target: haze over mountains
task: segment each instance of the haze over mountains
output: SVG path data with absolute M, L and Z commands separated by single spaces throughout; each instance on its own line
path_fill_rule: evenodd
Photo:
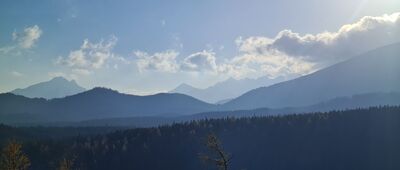
M 265 77 L 259 77 L 261 78 L 253 79 L 247 78 L 238 80 L 231 78 L 204 89 L 199 89 L 184 83 L 180 85 L 174 89 L 169 92 L 171 93 L 179 93 L 189 95 L 198 99 L 211 103 L 222 104 L 252 89 L 271 85 L 286 80 L 282 77 L 279 77 L 272 79 Z
M 20 88 L 11 91 L 11 93 L 31 98 L 44 98 L 46 99 L 59 98 L 76 94 L 84 91 L 87 90 L 77 84 L 74 80 L 69 81 L 66 79 L 62 77 L 56 77 L 48 81 L 35 84 L 25 88 L 20 89 Z
M 383 106 L 387 105 L 390 106 L 395 106 L 400 105 L 400 93 L 367 93 L 369 94 L 364 94 L 347 97 L 341 97 L 330 100 L 313 105 L 304 107 L 275 109 L 263 108 L 247 110 L 221 111 L 215 111 L 199 113 L 191 115 L 177 116 L 172 116 L 168 117 L 164 116 L 148 116 L 116 118 L 111 118 L 97 119 L 75 122 L 65 122 L 61 124 L 48 123 L 47 125 L 56 126 L 103 126 L 105 125 L 110 126 L 143 127 L 151 127 L 174 123 L 185 122 L 195 120 L 201 120 L 207 118 L 219 119 L 229 117 L 248 117 L 259 116 L 282 115 L 297 113 L 303 113 L 326 112 L 336 110 L 343 110 Z
M 310 105 L 338 97 L 345 96 L 351 96 L 357 94 L 376 92 L 400 92 L 400 42 L 370 51 L 343 62 L 334 65 L 311 74 L 288 81 L 280 83 L 267 87 L 263 87 L 252 90 L 235 99 L 231 100 L 223 106 L 233 110 L 238 109 L 248 109 L 264 107 L 272 108 L 293 107 L 298 107 Z
M 388 105 L 393 106 L 400 105 L 400 93 L 371 93 L 356 95 L 348 97 L 341 97 L 304 107 L 293 107 L 273 109 L 267 108 L 263 108 L 244 110 L 229 110 L 225 111 L 221 106 L 204 103 L 196 99 L 192 98 L 193 103 L 189 103 L 191 97 L 181 94 L 161 94 L 149 96 L 134 96 L 119 93 L 110 89 L 100 88 L 96 88 L 77 95 L 59 99 L 47 100 L 40 98 L 33 98 L 33 99 L 15 95 L 10 93 L 0 94 L 0 123 L 23 125 L 77 126 L 124 126 L 145 127 L 156 126 L 178 122 L 182 122 L 207 118 L 243 117 L 254 116 L 279 115 L 298 113 L 323 112 L 327 111 L 352 109 Z M 154 103 L 147 101 L 157 99 Z M 153 105 L 158 107 L 152 107 L 148 105 Z M 95 101 L 94 98 L 101 98 Z M 186 105 L 191 107 L 181 107 Z M 175 100 L 170 102 L 167 100 Z
M 163 93 L 146 96 L 140 96 L 123 94 L 113 90 L 104 88 L 96 88 L 80 93 L 62 98 L 48 100 L 41 98 L 29 98 L 9 93 L 0 94 L 0 121 L 5 122 L 39 122 L 62 121 L 80 121 L 94 119 L 100 119 L 155 116 L 158 121 L 161 116 L 170 121 L 172 120 L 164 117 L 174 116 L 174 120 L 187 120 L 207 117 L 236 116 L 258 114 L 276 114 L 299 113 L 374 106 L 383 105 L 400 105 L 400 69 L 398 65 L 400 61 L 400 43 L 398 43 L 373 50 L 348 60 L 299 78 L 265 87 L 254 89 L 227 103 L 220 105 L 207 103 L 185 94 L 171 93 Z M 229 81 L 214 86 L 209 89 L 223 89 L 223 85 Z M 179 89 L 183 92 L 193 89 L 189 86 L 183 86 Z M 66 82 L 59 77 L 49 82 Z M 244 112 L 239 110 L 249 110 Z

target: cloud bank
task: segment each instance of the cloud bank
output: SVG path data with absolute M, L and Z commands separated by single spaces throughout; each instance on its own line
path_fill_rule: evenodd
M 272 39 L 265 37 L 250 37 L 244 40 L 238 38 L 238 42 L 240 51 L 250 51 L 254 53 L 273 53 L 275 50 L 285 54 L 290 57 L 300 59 L 309 62 L 319 63 L 328 65 L 349 58 L 366 51 L 382 46 L 400 41 L 400 13 L 393 13 L 393 14 L 374 17 L 370 16 L 365 16 L 355 23 L 344 25 L 338 30 L 335 32 L 324 32 L 317 34 L 308 34 L 304 35 L 288 30 L 280 31 L 276 37 Z
M 186 57 L 179 61 L 176 59 L 178 54 L 176 51 L 173 55 L 167 55 L 160 53 L 150 56 L 143 52 L 136 54 L 145 60 L 139 60 L 138 64 L 142 71 L 147 69 L 172 72 L 209 72 L 223 74 L 237 78 L 267 76 L 271 78 L 282 76 L 290 76 L 303 75 L 333 64 L 350 58 L 359 54 L 378 47 L 394 43 L 400 41 L 400 13 L 394 13 L 374 17 L 370 16 L 366 16 L 351 24 L 344 25 L 334 32 L 323 32 L 316 34 L 308 34 L 302 35 L 291 30 L 286 29 L 279 32 L 274 38 L 259 36 L 257 37 L 237 38 L 235 42 L 237 46 L 238 54 L 222 61 L 217 62 L 216 52 L 210 51 L 203 51 L 194 53 Z
M 138 67 L 140 72 L 142 72 L 146 70 L 152 70 L 164 72 L 168 72 L 173 73 L 178 71 L 179 67 L 178 63 L 176 62 L 176 58 L 179 54 L 179 53 L 173 50 L 168 50 L 163 52 L 155 53 L 151 55 L 145 52 L 141 51 L 136 51 L 135 50 L 134 55 L 138 57 L 137 64 Z

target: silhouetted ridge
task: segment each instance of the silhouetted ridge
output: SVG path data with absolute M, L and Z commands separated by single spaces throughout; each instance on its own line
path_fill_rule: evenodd
M 215 110 L 215 106 L 201 101 L 189 96 L 181 94 L 174 94 L 164 93 L 146 96 L 140 96 L 118 93 L 120 92 L 107 88 L 97 87 L 92 89 L 75 95 L 49 100 L 43 100 L 39 103 L 35 100 L 19 96 L 15 96 L 8 94 L 0 94 L 0 120 L 3 122 L 8 120 L 17 121 L 39 122 L 42 121 L 46 122 L 51 121 L 75 121 L 99 118 L 124 117 L 139 116 L 151 116 L 158 115 L 163 116 L 180 115 L 184 115 L 202 112 L 206 111 Z M 9 106 L 4 103 L 11 103 Z
M 77 95 L 123 95 L 120 93 L 116 90 L 110 89 L 112 88 L 99 87 L 95 87 L 87 91 L 83 92 Z

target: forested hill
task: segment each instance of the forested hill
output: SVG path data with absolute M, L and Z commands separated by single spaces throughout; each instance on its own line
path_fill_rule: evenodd
M 32 161 L 31 169 L 54 169 L 63 158 L 73 159 L 75 168 L 92 169 L 185 169 L 207 169 L 198 157 L 199 153 L 206 153 L 207 149 L 204 144 L 207 134 L 213 132 L 219 137 L 225 151 L 233 155 L 229 169 L 271 169 L 332 169 L 400 169 L 400 107 L 373 107 L 375 108 L 353 110 L 336 112 L 264 117 L 216 119 L 197 121 L 154 128 L 142 128 L 127 130 L 123 130 L 103 135 L 82 136 L 61 141 L 51 140 L 24 143 L 24 150 Z M 212 170 L 214 165 L 208 165 Z

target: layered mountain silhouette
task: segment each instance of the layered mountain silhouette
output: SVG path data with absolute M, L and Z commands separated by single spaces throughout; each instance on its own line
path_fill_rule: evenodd
M 247 78 L 238 80 L 233 78 L 230 78 L 224 81 L 217 83 L 214 85 L 204 89 L 199 89 L 184 83 L 180 85 L 174 89 L 169 92 L 172 93 L 179 93 L 189 95 L 196 98 L 209 103 L 221 104 L 225 103 L 230 100 L 237 97 L 246 92 L 255 88 L 267 86 L 283 81 L 284 81 L 284 78 L 280 77 L 274 79 L 270 79 L 266 77 L 262 77 L 255 79 L 251 79 Z
M 396 43 L 391 45 L 379 48 L 360 55 L 348 60 L 318 71 L 311 74 L 288 81 L 280 83 L 267 87 L 263 87 L 252 90 L 244 94 L 237 98 L 230 101 L 223 105 L 225 109 L 251 109 L 265 107 L 271 108 L 294 107 L 298 107 L 307 106 L 338 97 L 345 96 L 350 96 L 358 94 L 377 92 L 400 92 L 400 43 Z
M 246 110 L 222 111 L 211 111 L 193 114 L 192 115 L 170 116 L 156 115 L 158 116 L 142 116 L 114 118 L 97 118 L 88 120 L 73 122 L 40 122 L 38 123 L 25 121 L 17 125 L 36 125 L 59 126 L 107 126 L 118 127 L 122 126 L 131 127 L 151 127 L 175 123 L 195 120 L 208 119 L 212 118 L 215 119 L 231 117 L 241 117 L 264 116 L 279 115 L 321 112 L 326 112 L 336 110 L 338 111 L 343 110 L 384 106 L 396 106 L 400 105 L 400 93 L 369 93 L 367 94 L 360 94 L 348 97 L 340 97 L 309 106 L 303 107 L 297 107 L 273 109 L 265 108 Z
M 198 118 L 201 112 L 204 116 L 216 117 L 242 114 L 249 115 L 260 113 L 253 109 L 261 108 L 262 114 L 275 114 L 298 113 L 373 106 L 378 105 L 399 105 L 400 79 L 400 55 L 400 42 L 370 51 L 366 53 L 303 77 L 265 87 L 254 89 L 222 105 L 207 103 L 187 95 L 176 93 L 163 93 L 146 96 L 140 96 L 123 94 L 113 90 L 104 88 L 96 88 L 77 94 L 61 98 L 47 100 L 43 98 L 30 98 L 9 93 L 0 94 L 0 122 L 21 122 L 78 121 L 94 119 L 99 119 L 152 116 L 161 116 L 165 117 L 176 116 L 190 118 Z M 193 89 L 189 86 L 185 85 L 179 88 L 183 91 Z M 53 81 L 66 82 L 57 78 Z M 239 110 L 250 110 L 243 113 Z
M 38 83 L 22 89 L 19 88 L 12 91 L 11 92 L 11 93 L 31 98 L 44 98 L 46 99 L 59 98 L 76 94 L 85 91 L 85 89 L 77 84 L 74 80 L 69 81 L 66 79 L 62 77 L 57 77 L 45 82 Z
M 215 106 L 201 101 L 189 96 L 181 94 L 173 94 L 163 93 L 146 96 L 140 96 L 123 94 L 113 90 L 104 88 L 95 88 L 88 91 L 67 97 L 48 100 L 41 98 L 29 98 L 9 93 L 0 94 L 0 115 L 3 117 L 2 120 L 11 119 L 19 120 L 19 118 L 31 121 L 73 121 L 98 118 L 117 117 L 139 116 L 170 115 L 178 115 L 202 112 L 216 109 Z

